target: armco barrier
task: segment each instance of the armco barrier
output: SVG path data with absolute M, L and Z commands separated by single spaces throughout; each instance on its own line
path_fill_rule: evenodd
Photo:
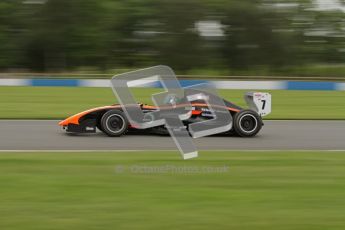
M 340 90 L 345 91 L 345 83 L 329 82 L 322 82 L 300 81 L 235 81 L 231 80 L 225 81 L 217 81 L 195 80 L 180 80 L 181 87 L 185 87 L 197 84 L 205 83 L 209 83 L 213 84 L 216 88 L 223 89 L 241 89 L 264 90 L 279 90 L 277 89 L 286 90 Z M 110 87 L 110 80 L 104 79 L 0 79 L 0 86 L 38 86 L 73 87 Z M 144 85 L 147 87 L 154 87 L 158 88 L 161 87 L 160 83 L 157 82 Z

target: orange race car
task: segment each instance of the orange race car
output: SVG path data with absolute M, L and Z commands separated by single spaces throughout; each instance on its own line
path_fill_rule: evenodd
M 128 131 L 142 131 L 160 134 L 168 134 L 167 129 L 163 126 L 154 127 L 143 130 L 130 123 L 125 114 L 120 104 L 115 104 L 113 105 L 94 108 L 79 113 L 67 118 L 59 123 L 67 132 L 76 133 L 95 133 L 97 129 L 101 131 L 109 136 L 116 137 L 123 135 Z M 254 136 L 261 130 L 263 123 L 261 118 L 271 112 L 271 95 L 267 93 L 251 92 L 245 94 L 245 99 L 250 109 L 244 109 L 224 99 L 222 99 L 226 107 L 233 119 L 233 124 L 231 129 L 226 131 L 244 137 L 249 137 Z M 213 114 L 204 100 L 196 100 L 189 103 L 192 105 L 192 114 L 189 119 L 182 121 L 186 125 L 193 123 L 213 119 Z M 144 104 L 139 104 L 143 113 L 146 113 L 158 110 L 158 107 Z M 183 107 L 185 105 L 181 102 L 177 102 L 177 106 Z

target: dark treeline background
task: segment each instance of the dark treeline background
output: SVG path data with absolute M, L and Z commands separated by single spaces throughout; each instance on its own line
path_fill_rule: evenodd
M 338 4 L 331 8 L 323 9 L 314 1 L 309 0 L 289 1 L 257 0 L 0 0 L 0 71 L 75 71 L 79 69 L 88 69 L 102 72 L 118 68 L 136 68 L 161 64 L 169 65 L 180 73 L 254 74 L 282 74 L 331 75 L 344 76 L 345 50 L 345 13 L 343 0 L 335 0 Z

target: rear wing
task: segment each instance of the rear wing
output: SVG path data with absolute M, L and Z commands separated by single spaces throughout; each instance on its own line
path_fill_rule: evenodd
M 244 97 L 245 100 L 250 109 L 254 110 L 255 111 L 261 116 L 265 116 L 271 113 L 271 94 L 267 93 L 259 92 L 247 92 Z

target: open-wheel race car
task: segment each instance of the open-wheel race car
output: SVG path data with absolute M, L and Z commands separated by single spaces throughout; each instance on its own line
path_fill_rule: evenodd
M 142 129 L 131 123 L 127 117 L 125 112 L 120 104 L 114 104 L 114 105 L 99 107 L 84 111 L 67 118 L 59 123 L 67 132 L 74 133 L 95 133 L 97 129 L 109 136 L 116 137 L 126 134 L 128 131 L 133 132 L 138 131 L 159 134 L 168 134 L 168 132 L 164 125 Z M 263 125 L 262 116 L 268 115 L 271 111 L 271 96 L 269 93 L 253 92 L 247 92 L 244 97 L 249 108 L 245 109 L 230 102 L 222 98 L 226 109 L 232 117 L 232 127 L 224 133 L 229 133 L 244 137 L 250 137 L 254 136 L 259 132 Z M 182 98 L 185 100 L 174 101 L 176 107 L 184 107 L 187 100 L 191 106 L 191 115 L 188 119 L 183 120 L 183 124 L 188 128 L 188 124 L 209 120 L 214 118 L 208 104 L 203 100 L 196 100 L 190 101 L 186 98 Z M 157 106 L 142 104 L 138 104 L 142 112 L 147 113 L 158 110 Z M 167 104 L 171 103 L 171 98 L 167 98 Z

